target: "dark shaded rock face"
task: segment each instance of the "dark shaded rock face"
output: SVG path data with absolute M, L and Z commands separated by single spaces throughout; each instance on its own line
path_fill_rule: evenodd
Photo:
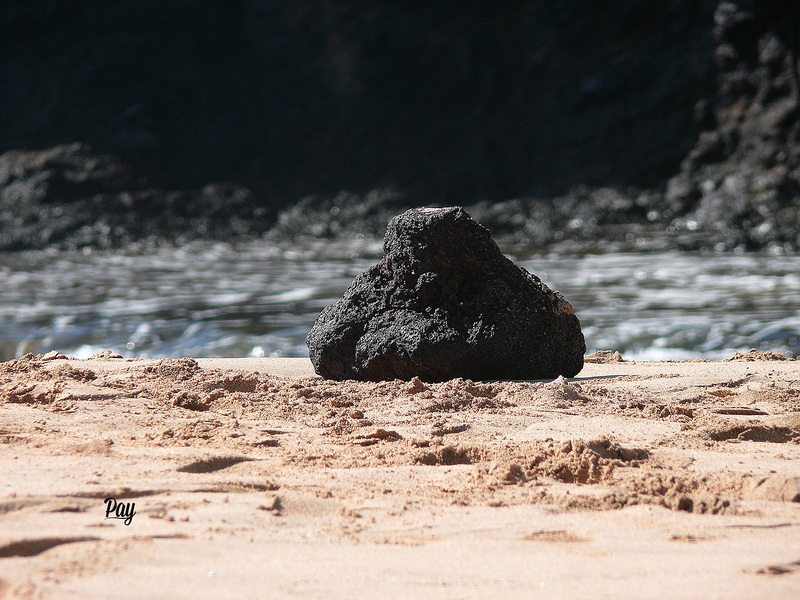
M 509 198 L 541 189 L 565 190 L 575 183 L 642 184 L 672 175 L 700 132 L 693 120 L 693 105 L 711 91 L 713 2 L 619 0 L 605 4 L 587 0 L 446 3 L 345 0 L 175 0 L 83 0 L 3 0 L 0 5 L 0 150 L 40 149 L 75 140 L 118 157 L 161 189 L 195 189 L 217 180 L 249 188 L 273 208 L 310 194 L 333 195 L 344 189 L 358 192 L 393 185 L 417 199 Z
M 586 347 L 580 324 L 569 301 L 503 255 L 487 231 L 460 208 L 408 210 L 390 221 L 384 241 L 384 257 L 380 262 L 357 277 L 339 301 L 323 310 L 307 337 L 310 357 L 317 373 L 327 378 L 371 380 L 410 379 L 415 376 L 430 382 L 460 377 L 475 379 L 541 379 L 575 375 L 581 370 Z
M 564 253 L 633 247 L 730 250 L 800 251 L 800 2 L 796 0 L 667 0 L 468 2 L 415 2 L 343 0 L 177 0 L 85 0 L 0 1 L 0 250 L 118 245 L 131 240 L 262 235 L 283 208 L 274 237 L 306 232 L 313 237 L 377 231 L 398 208 L 427 202 L 485 205 L 469 209 L 495 236 L 509 234 L 525 249 L 555 248 Z M 74 141 L 98 154 L 69 149 Z

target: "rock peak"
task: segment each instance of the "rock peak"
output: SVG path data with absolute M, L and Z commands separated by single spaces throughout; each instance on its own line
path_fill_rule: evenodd
M 327 378 L 376 380 L 421 378 L 430 382 L 458 377 L 474 379 L 537 379 L 576 375 L 582 367 L 585 342 L 571 304 L 561 294 L 548 288 L 541 280 L 505 257 L 485 229 L 460 207 L 410 209 L 392 219 L 387 228 L 383 260 L 357 277 L 339 301 L 323 310 L 307 337 L 310 357 L 317 373 Z

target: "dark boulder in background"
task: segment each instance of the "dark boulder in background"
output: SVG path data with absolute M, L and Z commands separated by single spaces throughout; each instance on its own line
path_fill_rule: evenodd
M 384 244 L 384 257 L 380 262 L 357 277 L 339 301 L 323 310 L 307 337 L 310 358 L 317 373 L 331 379 L 387 380 L 397 378 L 437 381 L 460 377 L 474 379 L 541 379 L 576 375 L 582 368 L 586 345 L 571 304 L 560 294 L 503 255 L 486 230 L 459 207 L 412 209 L 394 218 L 388 226 Z

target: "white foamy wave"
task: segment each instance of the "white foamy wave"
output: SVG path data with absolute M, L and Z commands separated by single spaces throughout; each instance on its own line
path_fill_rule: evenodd
M 305 336 L 322 308 L 338 299 L 356 275 L 375 263 L 380 253 L 380 239 L 327 240 L 318 239 L 295 244 L 258 241 L 236 244 L 196 242 L 183 246 L 108 252 L 29 252 L 0 255 L 0 270 L 5 284 L 0 288 L 0 359 L 6 360 L 27 352 L 57 350 L 83 358 L 111 348 L 127 357 L 222 356 L 306 356 Z M 570 299 L 580 320 L 590 352 L 603 349 L 619 350 L 625 358 L 644 360 L 722 358 L 752 347 L 795 355 L 800 354 L 800 257 L 762 254 L 696 254 L 669 252 L 636 254 L 546 255 L 530 257 L 519 263 Z

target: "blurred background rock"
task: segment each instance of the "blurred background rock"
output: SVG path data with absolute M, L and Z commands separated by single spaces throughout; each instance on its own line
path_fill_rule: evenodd
M 595 2 L 588 0 L 441 3 L 430 2 L 231 0 L 72 2 L 52 0 L 8 0 L 0 6 L 0 214 L 0 249 L 112 246 L 145 236 L 164 238 L 208 237 L 216 239 L 284 232 L 333 235 L 350 228 L 381 227 L 400 207 L 427 204 L 477 206 L 470 212 L 497 233 L 513 233 L 515 243 L 535 250 L 572 241 L 573 245 L 669 233 L 666 247 L 791 250 L 799 248 L 800 136 L 797 53 L 800 18 L 797 0 L 736 1 L 686 0 Z

